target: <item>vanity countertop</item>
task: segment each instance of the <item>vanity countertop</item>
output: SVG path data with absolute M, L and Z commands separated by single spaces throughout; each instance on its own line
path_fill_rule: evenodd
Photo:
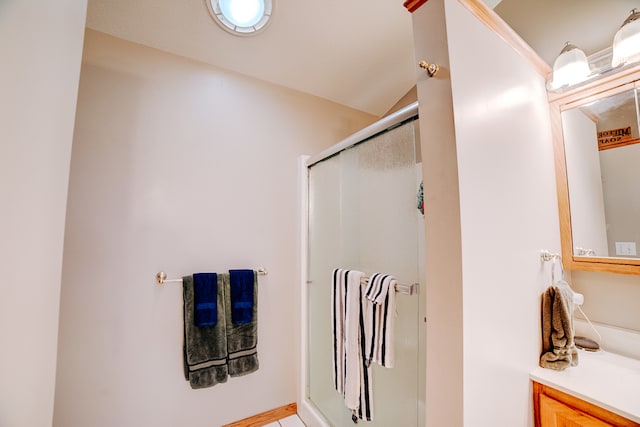
M 530 378 L 537 382 L 554 388 L 606 409 L 631 420 L 640 423 L 640 360 L 633 359 L 604 351 L 590 352 L 579 350 L 579 361 L 578 366 L 568 368 L 563 371 L 557 371 L 539 367 L 530 373 Z

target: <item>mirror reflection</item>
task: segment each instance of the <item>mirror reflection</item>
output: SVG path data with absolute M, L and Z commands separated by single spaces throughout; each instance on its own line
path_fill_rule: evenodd
M 638 102 L 638 89 L 630 84 L 594 101 L 575 106 L 562 112 L 562 121 L 569 193 L 574 255 L 581 256 L 640 258 L 640 178 L 640 144 Z

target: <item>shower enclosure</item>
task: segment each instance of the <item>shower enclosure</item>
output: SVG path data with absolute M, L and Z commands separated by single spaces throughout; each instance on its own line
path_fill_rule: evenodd
M 417 107 L 411 106 L 416 112 L 409 108 L 382 124 L 383 130 L 376 131 L 374 126 L 367 128 L 373 134 L 361 141 L 344 142 L 328 152 L 306 162 L 307 185 L 306 260 L 303 264 L 303 274 L 305 281 L 303 319 L 305 353 L 300 412 L 308 426 L 353 426 L 350 410 L 346 408 L 343 398 L 334 388 L 332 377 L 331 274 L 335 267 L 362 271 L 368 276 L 376 272 L 392 274 L 401 284 L 419 283 L 423 275 L 423 215 L 419 208 L 422 173 L 416 134 L 418 128 L 416 119 Z M 410 427 L 423 425 L 424 356 L 423 299 L 419 293 L 412 295 L 397 293 L 397 316 L 395 322 L 395 366 L 391 368 L 373 367 L 373 421 L 365 424 L 372 426 L 397 426 Z

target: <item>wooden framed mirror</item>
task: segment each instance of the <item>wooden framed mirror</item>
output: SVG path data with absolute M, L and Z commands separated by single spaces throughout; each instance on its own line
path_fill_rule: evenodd
M 640 275 L 640 64 L 562 93 L 549 95 L 553 137 L 563 262 L 565 269 L 595 271 Z

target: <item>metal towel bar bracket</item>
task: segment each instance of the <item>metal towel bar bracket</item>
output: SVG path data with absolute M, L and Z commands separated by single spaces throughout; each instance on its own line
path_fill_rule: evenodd
M 397 293 L 404 294 L 411 296 L 415 295 L 419 293 L 419 283 L 405 284 L 399 283 L 395 283 L 395 290 Z M 365 284 L 370 278 L 366 276 L 361 279 L 361 284 Z
M 419 283 L 414 283 L 409 285 L 403 284 L 396 284 L 395 288 L 396 292 L 403 294 L 405 294 L 411 296 L 415 295 L 419 293 Z

